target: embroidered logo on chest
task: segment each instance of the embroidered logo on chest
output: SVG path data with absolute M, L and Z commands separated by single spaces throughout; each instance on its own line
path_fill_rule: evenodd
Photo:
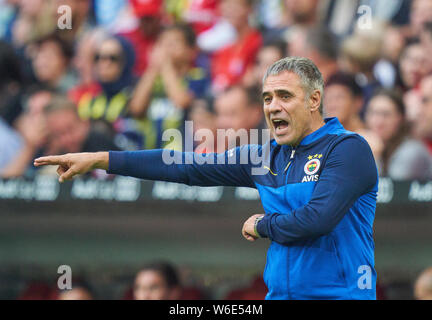
M 320 169 L 320 165 L 321 165 L 320 159 L 322 156 L 322 154 L 314 154 L 316 155 L 311 155 L 307 158 L 309 159 L 306 163 L 304 167 L 304 171 L 306 175 L 306 176 L 303 177 L 302 182 L 317 181 L 318 181 L 319 175 L 314 174 Z

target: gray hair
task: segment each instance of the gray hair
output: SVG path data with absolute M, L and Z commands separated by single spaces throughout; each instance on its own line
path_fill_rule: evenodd
M 324 81 L 321 73 L 315 64 L 309 59 L 301 57 L 287 57 L 277 61 L 267 69 L 266 73 L 263 78 L 263 84 L 265 83 L 266 79 L 270 76 L 278 75 L 285 71 L 293 72 L 299 76 L 304 90 L 306 93 L 308 99 L 314 90 L 319 90 L 321 94 L 321 102 L 319 110 L 322 115 L 323 109 Z

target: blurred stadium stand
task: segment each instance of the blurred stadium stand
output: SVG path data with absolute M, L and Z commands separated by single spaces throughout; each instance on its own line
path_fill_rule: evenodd
M 144 262 L 160 259 L 168 260 L 194 275 L 185 282 L 187 298 L 237 299 L 244 296 L 244 288 L 254 288 L 246 294 L 247 299 L 260 297 L 262 290 L 260 275 L 264 267 L 268 241 L 264 240 L 251 244 L 242 238 L 240 232 L 243 221 L 252 213 L 263 211 L 255 189 L 219 187 L 199 188 L 170 183 L 142 181 L 130 178 L 117 177 L 111 180 L 80 179 L 60 185 L 53 176 L 33 179 L 0 180 L 0 275 L 1 281 L 0 298 L 11 299 L 16 298 L 29 299 L 38 287 L 43 299 L 53 298 L 51 288 L 56 286 L 58 266 L 65 264 L 72 267 L 74 277 L 85 278 L 97 298 L 116 299 L 127 299 L 131 297 L 130 289 L 135 273 Z M 416 275 L 432 263 L 430 231 L 432 227 L 432 182 L 396 182 L 383 178 L 381 182 L 375 221 L 376 265 L 380 285 L 379 294 L 391 299 L 412 299 L 412 284 Z

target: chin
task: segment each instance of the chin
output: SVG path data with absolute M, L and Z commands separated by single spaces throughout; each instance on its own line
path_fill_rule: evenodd
M 283 137 L 279 137 L 275 136 L 275 142 L 276 140 L 277 144 L 282 145 L 289 145 L 291 141 L 286 137 L 282 136 Z

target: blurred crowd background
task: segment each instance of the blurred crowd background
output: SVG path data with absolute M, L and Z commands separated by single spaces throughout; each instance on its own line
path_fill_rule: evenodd
M 55 168 L 35 169 L 31 161 L 38 156 L 71 152 L 90 152 L 106 150 L 135 150 L 167 147 L 182 150 L 182 145 L 168 144 L 163 138 L 163 131 L 173 128 L 183 131 L 185 120 L 193 120 L 194 131 L 205 128 L 214 132 L 218 129 L 266 129 L 262 110 L 261 83 L 265 70 L 274 62 L 286 56 L 300 56 L 309 58 L 318 66 L 325 80 L 324 111 L 326 116 L 338 118 L 345 128 L 363 135 L 372 148 L 381 176 L 399 180 L 431 180 L 432 173 L 432 0 L 420 0 L 172 0 L 0 0 L 0 178 L 26 177 L 31 178 L 37 174 L 52 173 Z M 195 142 L 195 152 L 222 152 L 230 142 L 223 146 L 204 140 Z M 106 174 L 98 171 L 92 174 L 95 178 L 106 179 Z

